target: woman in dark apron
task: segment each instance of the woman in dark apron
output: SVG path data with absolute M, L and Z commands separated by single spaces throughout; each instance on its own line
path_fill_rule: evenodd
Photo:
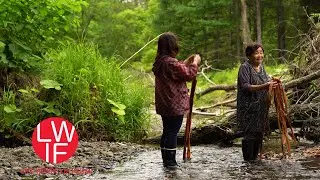
M 239 130 L 244 133 L 244 137 L 242 141 L 242 146 L 243 158 L 247 161 L 256 160 L 261 147 L 262 146 L 263 134 L 269 127 L 267 119 L 268 109 L 267 100 L 268 90 L 271 85 L 274 88 L 277 84 L 273 82 L 266 72 L 262 63 L 264 56 L 264 51 L 262 45 L 257 44 L 253 44 L 246 47 L 246 56 L 249 58 L 240 67 L 238 75 L 238 82 L 237 87 L 238 91 L 237 98 L 237 119 Z

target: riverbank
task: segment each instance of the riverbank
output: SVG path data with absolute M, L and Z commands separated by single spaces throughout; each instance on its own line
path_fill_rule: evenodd
M 52 165 L 45 162 L 38 158 L 38 157 L 34 152 L 32 146 L 25 146 L 13 148 L 0 148 L 0 179 L 53 179 L 81 179 L 84 174 L 106 173 L 109 170 L 115 168 L 117 165 L 129 160 L 134 157 L 143 152 L 156 149 L 155 147 L 142 145 L 131 143 L 109 142 L 86 142 L 80 141 L 79 146 L 74 156 L 66 162 L 56 165 Z M 48 172 L 51 169 L 50 173 L 44 173 L 44 171 Z M 75 169 L 77 171 L 70 172 Z

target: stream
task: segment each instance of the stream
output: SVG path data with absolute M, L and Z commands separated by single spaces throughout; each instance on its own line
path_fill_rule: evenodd
M 177 170 L 168 170 L 162 167 L 162 162 L 160 152 L 160 150 L 154 150 L 143 152 L 133 159 L 103 174 L 97 173 L 84 178 L 86 179 L 153 179 L 195 179 L 199 180 L 206 179 L 320 179 L 320 158 L 307 158 L 299 155 L 299 149 L 296 149 L 289 158 L 280 160 L 277 158 L 259 161 L 252 163 L 244 162 L 242 156 L 241 147 L 221 147 L 213 145 L 192 146 L 192 158 L 190 162 L 183 162 L 182 157 L 182 148 L 180 147 L 177 152 L 177 160 L 180 166 Z

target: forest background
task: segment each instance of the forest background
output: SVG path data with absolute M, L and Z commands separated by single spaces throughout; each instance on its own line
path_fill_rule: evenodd
M 147 135 L 150 124 L 150 108 L 153 103 L 153 79 L 151 71 L 156 52 L 156 37 L 162 33 L 169 31 L 178 35 L 181 49 L 178 59 L 185 59 L 191 54 L 200 53 L 202 58 L 197 93 L 212 85 L 235 83 L 239 64 L 245 60 L 244 51 L 246 44 L 255 41 L 263 44 L 265 52 L 265 62 L 268 72 L 275 75 L 285 72 L 298 63 L 301 42 L 312 27 L 319 27 L 318 23 L 320 16 L 320 2 L 316 0 L 150 0 L 24 0 L 0 0 L 0 104 L 0 135 L 6 139 L 17 138 L 26 141 L 39 121 L 49 116 L 62 116 L 73 122 L 82 138 L 113 140 L 138 140 Z M 217 91 L 205 97 L 197 99 L 196 105 L 213 104 L 229 95 L 224 91 Z

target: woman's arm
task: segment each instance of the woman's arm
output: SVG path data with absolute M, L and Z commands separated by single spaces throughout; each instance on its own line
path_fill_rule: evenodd
M 198 68 L 197 64 L 193 63 L 189 64 L 185 64 L 184 62 L 180 62 L 171 58 L 173 59 L 168 60 L 166 66 L 167 64 L 167 70 L 166 72 L 169 78 L 175 81 L 190 81 L 195 78 L 197 74 Z
M 195 55 L 189 63 L 182 62 L 172 58 L 167 61 L 167 72 L 170 78 L 175 81 L 189 81 L 193 80 L 196 76 L 198 71 L 198 66 L 200 63 L 201 59 L 199 55 Z
M 238 82 L 241 89 L 247 91 L 253 92 L 262 90 L 267 89 L 269 89 L 269 87 L 271 84 L 274 89 L 277 84 L 277 83 L 273 81 L 270 81 L 266 83 L 259 85 L 254 85 L 250 83 L 250 78 L 251 74 L 249 69 L 250 68 L 243 64 L 240 67 L 238 75 Z
M 273 84 L 275 83 L 271 81 L 272 82 L 268 82 L 264 84 L 258 85 L 249 85 L 249 86 L 248 90 L 252 92 L 259 91 L 265 89 L 269 89 L 269 87 L 272 83 Z

